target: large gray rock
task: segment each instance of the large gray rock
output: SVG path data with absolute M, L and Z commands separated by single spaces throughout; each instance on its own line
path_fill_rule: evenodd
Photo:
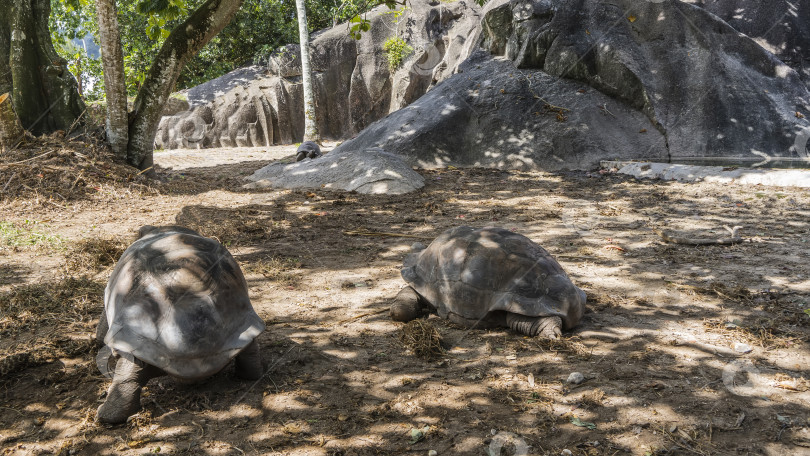
M 399 20 L 384 7 L 378 8 L 367 15 L 372 27 L 357 41 L 350 36 L 348 25 L 344 24 L 313 34 L 310 52 L 313 70 L 313 84 L 319 132 L 324 139 L 343 139 L 351 137 L 379 118 L 412 102 L 453 72 L 474 48 L 470 35 L 475 33 L 480 20 L 478 5 L 467 1 L 441 2 L 414 0 Z M 275 143 L 286 144 L 302 141 L 304 131 L 304 118 L 299 49 L 298 45 L 289 45 L 272 55 L 265 72 L 251 67 L 231 76 L 223 77 L 187 92 L 193 109 L 162 119 L 155 139 L 156 147 L 166 149 L 186 147 L 267 146 Z M 386 40 L 396 36 L 404 38 L 414 50 L 394 72 L 390 71 L 383 46 Z M 195 106 L 195 102 L 211 91 L 219 93 L 215 97 Z
M 692 3 L 715 14 L 737 30 L 747 35 L 798 72 L 806 84 L 810 87 L 810 0 L 773 1 L 751 0 L 690 0 L 686 3 Z
M 391 114 L 368 128 L 356 138 L 339 146 L 337 152 L 379 147 L 402 156 L 410 165 L 422 168 L 439 168 L 449 166 L 479 166 L 506 169 L 539 169 L 588 168 L 608 157 L 667 157 L 664 137 L 652 125 L 644 114 L 581 83 L 552 77 L 541 71 L 519 71 L 510 61 L 479 51 L 460 67 L 463 72 L 445 81 L 409 106 Z M 568 110 L 559 111 L 549 107 L 532 93 Z
M 281 188 L 322 188 L 334 190 L 354 191 L 367 194 L 402 194 L 417 190 L 424 186 L 424 178 L 408 166 L 397 156 L 378 149 L 368 149 L 360 151 L 331 152 L 321 157 L 292 163 L 276 162 L 258 170 L 248 178 L 252 183 L 245 185 L 246 188 L 276 187 Z
M 797 73 L 749 38 L 705 10 L 674 0 L 659 2 L 572 0 L 557 2 L 556 10 L 541 9 L 542 14 L 517 15 L 517 11 L 526 11 L 525 4 L 550 3 L 546 0 L 503 4 L 502 9 L 512 9 L 515 17 L 505 52 L 520 68 L 540 68 L 551 75 L 580 80 L 644 113 L 666 137 L 670 156 L 750 156 L 754 154 L 785 156 L 792 154 L 796 135 L 809 123 L 796 117 L 796 112 L 810 113 L 810 95 Z
M 414 103 L 367 128 L 358 137 L 341 145 L 336 151 L 379 147 L 404 156 L 409 163 L 424 167 L 452 165 L 543 169 L 588 168 L 609 157 L 665 159 L 680 156 L 796 156 L 797 137 L 808 125 L 810 94 L 796 72 L 749 38 L 701 8 L 671 0 L 660 2 L 577 0 L 545 0 L 523 1 L 492 0 L 483 11 L 480 43 L 496 57 L 475 54 L 450 78 Z M 545 105 L 564 107 L 558 119 Z
M 249 84 L 250 82 L 266 73 L 267 69 L 260 65 L 251 65 L 239 68 L 224 75 L 191 88 L 183 91 L 186 96 L 191 107 L 197 106 L 212 102 L 218 97 L 223 95 L 233 88 Z

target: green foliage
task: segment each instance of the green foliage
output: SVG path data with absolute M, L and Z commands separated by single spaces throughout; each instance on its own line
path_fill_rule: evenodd
M 410 10 L 410 8 L 406 7 L 400 9 L 396 9 L 392 8 L 391 10 L 384 13 L 383 14 L 389 15 L 393 17 L 394 19 L 394 23 L 398 24 L 406 12 Z M 390 5 L 389 8 L 391 8 Z
M 370 21 L 358 15 L 354 17 L 350 20 L 351 27 L 350 28 L 350 36 L 356 40 L 360 40 L 363 32 L 369 31 L 371 25 Z
M 155 40 L 159 39 L 164 40 L 169 36 L 171 30 L 165 26 L 171 22 L 183 19 L 187 16 L 188 10 L 188 5 L 186 0 L 142 0 L 136 7 L 137 12 L 147 16 L 147 34 L 150 39 Z
M 288 0 L 246 0 L 230 24 L 187 63 L 177 82 L 176 89 L 188 88 L 215 78 L 246 64 L 264 59 L 281 46 L 298 42 L 298 34 L 295 2 Z M 206 0 L 116 0 L 123 52 L 128 96 L 135 96 L 145 80 L 154 57 L 171 31 L 193 11 L 203 4 Z M 50 28 L 57 52 L 68 60 L 71 72 L 83 81 L 85 99 L 90 100 L 104 100 L 103 74 L 100 59 L 89 57 L 83 48 L 70 41 L 90 35 L 99 43 L 95 0 L 51 0 L 52 6 Z M 308 23 L 312 32 L 350 19 L 382 3 L 396 5 L 393 0 L 307 0 Z M 369 31 L 369 23 L 359 31 Z
M 390 71 L 395 71 L 405 59 L 413 52 L 413 48 L 401 37 L 389 37 L 383 45 L 383 49 L 385 52 L 388 60 Z
M 347 0 L 340 6 L 342 7 L 348 4 L 352 4 L 354 8 L 350 14 L 346 14 L 345 17 L 350 18 L 349 23 L 349 35 L 356 40 L 360 40 L 363 32 L 369 32 L 371 25 L 371 21 L 367 20 L 364 13 L 376 6 L 385 5 L 391 10 L 387 14 L 393 14 L 398 22 L 399 18 L 408 8 L 406 7 L 401 10 L 396 9 L 398 4 L 405 4 L 404 0 L 400 3 L 395 0 Z M 334 19 L 335 26 L 339 21 L 337 15 Z M 342 10 L 347 13 L 349 9 Z

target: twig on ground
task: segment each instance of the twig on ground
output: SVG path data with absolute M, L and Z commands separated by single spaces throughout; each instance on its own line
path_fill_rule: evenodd
M 339 325 L 355 320 L 365 317 L 380 314 L 385 312 L 389 310 L 390 309 L 383 309 L 375 311 L 364 313 L 359 315 L 348 318 L 340 321 L 335 324 Z
M 12 181 L 17 175 L 17 174 L 18 173 L 14 172 L 3 188 L 1 192 L 5 192 Z
M 732 228 L 725 226 L 723 227 L 730 232 L 730 237 L 710 239 L 712 238 L 691 238 L 678 236 L 673 233 L 674 232 L 655 229 L 652 230 L 666 242 L 684 245 L 692 245 L 696 246 L 701 245 L 731 245 L 741 243 L 746 240 L 737 234 L 742 227 L 743 226 L 736 226 Z
M 6 167 L 19 165 L 27 162 L 32 161 L 50 154 L 55 152 L 58 150 L 54 149 L 49 151 L 30 158 L 16 162 L 5 164 L 0 164 L 0 166 L 4 166 Z
M 381 236 L 398 237 L 402 237 L 424 239 L 432 239 L 436 236 L 430 236 L 414 235 L 398 233 L 388 232 L 374 232 L 368 231 L 351 230 L 342 232 L 345 234 L 355 236 Z
M 87 111 L 87 108 L 85 108 L 80 115 L 76 118 L 67 131 L 65 135 L 66 137 L 70 135 L 70 134 L 77 125 L 79 121 L 83 118 Z

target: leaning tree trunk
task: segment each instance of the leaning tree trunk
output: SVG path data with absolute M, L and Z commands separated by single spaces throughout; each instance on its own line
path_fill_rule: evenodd
M 320 142 L 320 139 L 317 127 L 313 89 L 312 88 L 312 73 L 309 52 L 309 37 L 306 10 L 304 0 L 296 0 L 296 4 L 299 28 L 299 35 L 301 55 L 302 75 L 302 80 L 304 100 L 305 129 L 304 140 L 308 140 Z
M 175 28 L 166 40 L 153 61 L 145 81 L 136 98 L 129 127 L 129 141 L 126 160 L 131 164 L 143 170 L 149 169 L 153 163 L 153 152 L 154 140 L 164 106 L 184 65 L 192 57 L 209 41 L 227 25 L 244 0 L 208 0 L 193 13 L 186 21 Z
M 127 99 L 122 47 L 120 37 L 115 0 L 96 0 L 98 24 L 100 35 L 104 81 L 107 102 L 106 111 L 106 127 L 107 139 L 110 144 L 115 155 L 122 158 L 127 157 L 128 135 Z
M 77 82 L 67 68 L 67 61 L 57 54 L 52 43 L 48 23 L 50 12 L 50 0 L 0 0 L 0 58 L 9 64 L 0 66 L 0 73 L 9 73 L 0 77 L 0 93 L 10 88 L 14 108 L 24 128 L 35 134 L 49 133 L 58 130 L 68 130 L 84 112 L 85 106 L 78 94 Z

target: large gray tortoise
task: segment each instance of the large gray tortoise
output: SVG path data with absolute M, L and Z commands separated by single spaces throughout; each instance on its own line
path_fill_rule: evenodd
M 570 329 L 578 323 L 583 316 L 586 294 L 574 285 L 556 260 L 544 249 L 524 236 L 501 228 L 487 228 L 475 229 L 464 225 L 445 231 L 426 248 L 420 244 L 414 246 L 415 252 L 406 257 L 401 273 L 408 285 L 399 292 L 391 307 L 391 318 L 397 321 L 409 321 L 429 311 L 465 327 L 487 328 L 505 326 L 525 335 L 559 338 L 562 329 Z
M 97 339 L 108 347 L 117 359 L 112 382 L 105 401 L 97 410 L 98 421 L 109 424 L 120 423 L 139 410 L 141 389 L 152 377 L 170 375 L 183 381 L 196 381 L 212 375 L 223 369 L 231 359 L 236 358 L 236 375 L 246 379 L 257 379 L 263 374 L 257 338 L 266 326 L 253 309 L 248 296 L 247 284 L 239 266 L 227 250 L 217 241 L 200 235 L 192 230 L 177 226 L 161 227 L 144 226 L 139 233 L 139 239 L 122 254 L 105 289 L 104 308 L 97 330 Z

